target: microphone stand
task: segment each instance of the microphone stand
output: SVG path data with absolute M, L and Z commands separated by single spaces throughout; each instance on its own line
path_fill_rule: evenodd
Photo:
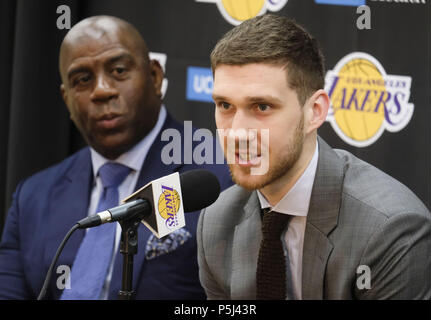
M 120 252 L 123 256 L 122 286 L 118 294 L 118 300 L 133 300 L 135 297 L 135 293 L 133 290 L 133 271 L 134 255 L 136 255 L 138 251 L 138 228 L 143 218 L 148 212 L 144 210 L 139 210 L 138 212 L 128 219 L 120 220 L 119 222 L 122 229 L 121 240 Z M 149 206 L 149 213 L 151 210 L 151 206 Z
M 137 254 L 138 244 L 138 238 L 137 229 L 140 223 L 140 220 L 131 219 L 133 220 L 120 221 L 121 228 L 122 228 L 120 252 L 123 256 L 122 287 L 118 294 L 118 300 L 134 300 L 134 294 L 132 282 L 133 282 L 133 273 L 134 255 Z

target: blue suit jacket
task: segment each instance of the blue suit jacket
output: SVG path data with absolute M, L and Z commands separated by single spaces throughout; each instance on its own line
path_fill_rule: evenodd
M 0 249 L 0 299 L 33 299 L 37 298 L 50 264 L 61 241 L 72 226 L 87 215 L 93 177 L 90 152 L 88 146 L 60 163 L 36 174 L 20 183 L 17 187 L 4 229 Z M 199 282 L 198 273 L 196 239 L 196 229 L 199 212 L 186 213 L 186 229 L 191 237 L 171 252 L 158 255 L 154 258 L 148 260 L 145 253 L 146 245 L 152 234 L 144 225 L 140 225 L 138 231 L 138 254 L 134 256 L 133 288 L 136 294 L 136 299 L 204 299 L 205 294 Z M 162 142 L 160 132 L 146 156 L 136 189 L 159 177 L 173 173 L 199 168 L 211 170 L 219 179 L 222 190 L 232 184 L 227 167 L 221 164 L 215 165 L 177 164 L 165 165 L 161 160 L 161 152 L 166 142 Z M 74 259 L 84 235 L 84 230 L 78 230 L 72 236 L 66 245 L 58 261 L 57 266 L 62 265 L 72 266 Z M 116 257 L 109 295 L 109 299 L 116 299 L 121 286 L 122 266 L 123 256 L 118 252 Z M 58 299 L 63 291 L 57 288 L 56 282 L 60 275 L 55 267 L 46 298 Z M 183 127 L 168 116 L 162 129 L 175 128 L 183 135 Z

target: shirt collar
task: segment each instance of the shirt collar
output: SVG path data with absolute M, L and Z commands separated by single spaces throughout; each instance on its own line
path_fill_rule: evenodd
M 113 161 L 127 166 L 133 170 L 139 172 L 146 157 L 149 149 L 153 143 L 155 139 L 159 133 L 165 121 L 167 116 L 167 112 L 165 107 L 163 104 L 160 109 L 159 115 L 156 124 L 150 132 L 137 144 L 133 148 L 119 156 L 118 158 Z M 105 158 L 92 148 L 90 148 L 94 177 L 96 177 L 101 166 L 110 161 L 110 160 Z
M 315 176 L 318 160 L 318 142 L 316 142 L 316 147 L 312 159 L 304 172 L 300 177 L 295 184 L 273 208 L 261 192 L 258 189 L 257 192 L 260 203 L 262 209 L 269 208 L 274 211 L 281 213 L 297 216 L 307 216 L 308 212 L 310 199 Z

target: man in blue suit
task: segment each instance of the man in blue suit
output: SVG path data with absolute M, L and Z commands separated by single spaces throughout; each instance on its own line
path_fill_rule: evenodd
M 135 190 L 153 180 L 172 173 L 198 168 L 208 169 L 217 175 L 223 189 L 231 185 L 229 173 L 225 165 L 165 164 L 161 156 L 164 145 L 161 140 L 161 133 L 167 129 L 175 129 L 183 135 L 185 129 L 170 117 L 162 103 L 161 84 L 164 75 L 158 62 L 149 59 L 146 44 L 136 29 L 125 21 L 113 17 L 99 16 L 86 19 L 74 26 L 65 37 L 60 50 L 60 71 L 62 79 L 61 92 L 73 121 L 89 145 L 58 164 L 40 172 L 21 182 L 17 187 L 7 219 L 0 247 L 0 299 L 35 299 L 40 291 L 48 268 L 59 244 L 71 226 L 81 219 L 97 212 L 99 200 L 105 187 L 99 170 L 108 163 L 127 168 L 127 172 L 116 190 L 119 199 L 123 199 Z M 188 213 L 186 217 L 186 227 L 162 239 L 158 239 L 141 224 L 138 230 L 138 252 L 134 259 L 133 286 L 137 299 L 202 299 L 206 297 L 199 281 L 196 254 L 196 229 L 199 213 Z M 74 265 L 87 233 L 83 230 L 77 230 L 66 244 L 54 271 L 47 294 L 48 299 L 60 299 L 67 290 L 74 291 L 73 276 L 70 288 L 61 281 L 63 272 Z M 122 256 L 118 250 L 121 228 L 116 226 L 114 244 L 101 291 L 87 299 L 116 299 L 121 286 Z M 95 259 L 83 262 L 91 269 Z M 78 297 L 69 293 L 68 298 Z

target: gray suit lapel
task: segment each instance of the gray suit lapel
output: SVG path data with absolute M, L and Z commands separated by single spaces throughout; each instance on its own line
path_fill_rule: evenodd
M 236 226 L 233 238 L 232 253 L 231 299 L 239 300 L 246 299 L 256 299 L 256 270 L 258 255 L 261 239 L 261 226 L 260 205 L 256 191 L 253 191 L 244 208 L 244 219 Z
M 343 162 L 329 146 L 319 137 L 319 157 L 316 174 L 312 191 L 304 239 L 302 281 L 302 299 L 324 299 L 324 280 L 327 262 L 332 251 L 333 246 L 328 237 L 329 233 L 336 227 L 338 218 L 344 173 Z

